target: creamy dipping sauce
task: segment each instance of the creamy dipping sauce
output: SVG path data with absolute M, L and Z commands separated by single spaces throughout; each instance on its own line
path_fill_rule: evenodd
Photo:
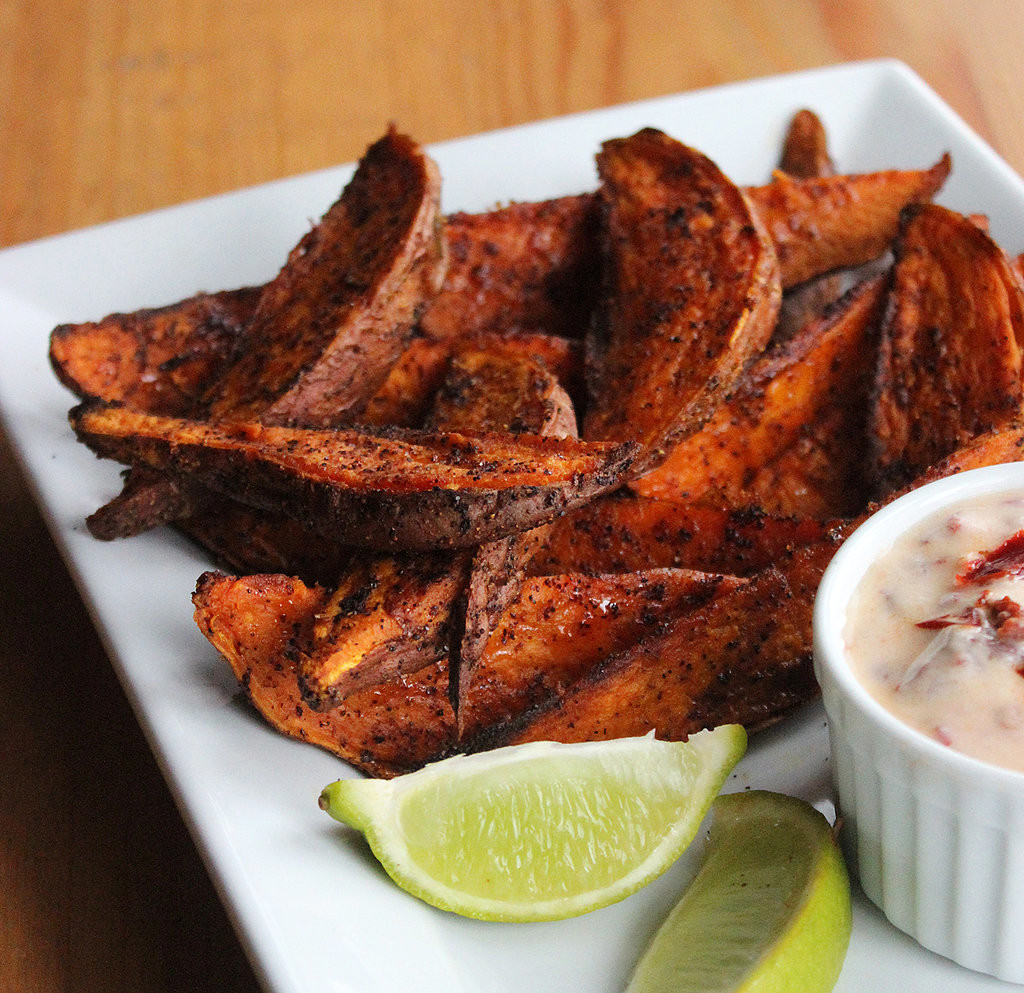
M 844 639 L 852 670 L 869 692 L 894 715 L 938 742 L 985 761 L 1024 771 L 1024 493 L 997 493 L 943 511 L 908 530 L 869 569 L 855 591 L 848 608 Z

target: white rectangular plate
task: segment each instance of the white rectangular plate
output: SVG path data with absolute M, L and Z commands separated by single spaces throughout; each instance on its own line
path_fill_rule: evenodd
M 349 771 L 339 759 L 271 732 L 243 703 L 232 676 L 192 623 L 190 594 L 207 563 L 200 552 L 168 531 L 105 545 L 85 532 L 82 519 L 118 490 L 119 466 L 98 460 L 72 438 L 65 416 L 73 398 L 56 383 L 47 363 L 48 334 L 55 325 L 170 302 L 196 292 L 260 283 L 275 274 L 293 244 L 336 197 L 353 170 L 339 167 L 9 249 L 0 254 L 0 411 L 33 488 L 109 650 L 110 656 L 261 979 L 273 993 L 310 991 L 460 993 L 580 990 L 605 993 L 621 990 L 642 947 L 692 871 L 693 856 L 686 857 L 662 879 L 620 904 L 575 920 L 538 925 L 496 925 L 461 919 L 421 904 L 392 885 L 362 848 L 317 809 L 320 787 Z M 994 236 L 1014 254 L 1024 249 L 1024 183 L 905 66 L 887 61 L 856 64 L 674 96 L 453 141 L 432 149 L 444 176 L 444 209 L 481 210 L 499 201 L 537 199 L 593 188 L 593 156 L 601 141 L 653 125 L 708 153 L 740 184 L 764 182 L 775 164 L 784 130 L 794 110 L 810 105 L 824 118 L 836 162 L 844 172 L 929 166 L 946 150 L 953 154 L 954 172 L 940 199 L 959 210 L 989 214 Z M 979 993 L 1005 987 L 922 950 L 894 929 L 858 895 L 853 940 L 837 990 L 901 989 L 902 993 Z M 829 803 L 827 742 L 821 710 L 815 707 L 755 740 L 728 788 L 760 787 L 796 793 L 824 807 Z

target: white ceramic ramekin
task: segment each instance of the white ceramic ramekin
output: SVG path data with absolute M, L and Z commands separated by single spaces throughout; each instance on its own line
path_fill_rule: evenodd
M 847 539 L 827 569 L 819 587 L 814 610 L 814 662 L 828 719 L 834 778 L 845 853 L 866 894 L 896 926 L 926 947 L 964 966 L 1011 982 L 1024 983 L 1024 773 L 997 767 L 954 751 L 910 728 L 876 702 L 849 670 L 843 636 L 848 601 L 867 568 L 901 533 L 928 515 L 980 494 L 1024 489 L 1024 462 L 968 471 L 927 485 L 899 498 L 872 516 Z

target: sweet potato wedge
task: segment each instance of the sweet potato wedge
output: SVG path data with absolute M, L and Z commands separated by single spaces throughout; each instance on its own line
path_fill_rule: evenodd
M 791 120 L 784 139 L 779 161 L 779 170 L 796 179 L 809 179 L 835 175 L 835 169 L 829 152 L 827 134 L 823 123 L 814 111 L 805 108 L 796 112 Z
M 813 179 L 834 175 L 836 171 L 830 155 L 825 127 L 819 117 L 812 110 L 802 109 L 794 115 L 787 130 L 779 160 L 778 169 L 794 179 Z M 810 320 L 821 316 L 829 305 L 842 295 L 843 283 L 840 273 L 827 273 L 807 281 L 784 292 L 777 322 L 773 335 L 773 342 L 786 341 Z
M 598 157 L 605 260 L 604 288 L 588 344 L 588 380 L 590 399 L 581 434 L 589 439 L 640 441 L 642 451 L 633 469 L 637 476 L 659 464 L 676 441 L 698 430 L 733 387 L 747 361 L 765 346 L 777 315 L 781 291 L 775 254 L 763 228 L 741 191 L 705 156 L 653 129 L 645 129 L 630 138 L 606 142 Z
M 170 476 L 146 466 L 135 466 L 125 472 L 121 491 L 86 518 L 86 526 L 94 538 L 107 541 L 134 536 L 175 521 L 200 515 L 217 500 L 216 495 L 206 488 L 186 478 Z
M 567 513 L 549 527 L 544 543 L 530 562 L 529 575 L 549 575 L 563 573 L 627 573 L 652 568 L 678 568 L 750 576 L 789 555 L 793 550 L 823 539 L 830 527 L 812 518 L 773 517 L 757 507 L 728 509 L 643 497 L 622 489 Z
M 265 286 L 236 357 L 215 389 L 210 409 L 212 419 L 261 420 L 265 423 L 325 426 L 344 422 L 362 409 L 409 341 L 422 308 L 440 287 L 446 269 L 439 210 L 440 178 L 435 164 L 418 145 L 392 129 L 368 149 L 346 189 L 317 225 L 295 246 L 281 272 Z
M 784 288 L 789 288 L 826 272 L 860 265 L 877 257 L 888 249 L 898 234 L 900 216 L 905 207 L 929 201 L 941 188 L 949 174 L 952 162 L 947 154 L 928 170 L 892 170 L 854 175 L 840 175 L 798 180 L 779 172 L 770 184 L 746 189 L 747 195 L 770 235 L 778 256 Z
M 121 408 L 86 403 L 74 409 L 69 417 L 80 440 L 102 456 L 192 478 L 204 485 L 260 509 L 282 511 L 336 541 L 385 550 L 428 550 L 475 545 L 536 526 L 618 485 L 632 464 L 637 445 L 496 434 L 472 436 L 405 431 L 373 433 L 353 430 L 320 431 L 248 423 L 214 424 L 153 416 Z
M 872 427 L 875 442 L 874 463 L 879 495 L 899 487 L 980 433 L 1009 425 L 1020 418 L 1022 399 L 1022 344 L 1024 340 L 1024 293 L 1005 253 L 972 219 L 937 205 L 926 205 L 907 215 L 896 250 L 891 305 L 882 332 Z
M 435 398 L 425 425 L 426 430 L 452 430 L 467 433 L 484 430 L 495 432 L 539 434 L 556 437 L 577 437 L 575 410 L 570 399 L 555 377 L 542 366 L 530 359 L 505 352 L 465 351 L 453 358 L 446 377 Z
M 460 431 L 488 430 L 556 437 L 577 437 L 576 411 L 569 396 L 549 370 L 531 359 L 509 353 L 465 352 L 454 359 L 447 378 L 438 395 L 427 427 L 445 425 Z M 463 731 L 462 711 L 466 685 L 481 658 L 487 640 L 502 613 L 518 597 L 528 564 L 546 536 L 547 524 L 481 544 L 474 555 L 468 584 L 458 614 L 462 622 L 461 636 L 450 659 L 449 686 L 460 738 Z
M 320 584 L 330 588 L 355 559 L 365 558 L 365 553 L 331 540 L 278 511 L 256 510 L 221 494 L 210 494 L 209 501 L 191 515 L 174 521 L 175 528 L 196 543 L 218 567 L 238 575 L 273 573 L 297 577 L 311 585 Z
M 420 669 L 449 653 L 449 635 L 455 622 L 454 606 L 459 600 L 468 580 L 471 552 L 423 554 L 366 558 L 351 564 L 319 610 L 308 645 L 298 653 L 298 682 L 303 702 L 314 710 L 329 710 L 356 691 Z
M 196 624 L 230 666 L 252 705 L 277 731 L 331 751 L 374 777 L 389 777 L 411 770 L 448 752 L 453 740 L 453 717 L 448 703 L 446 669 L 436 662 L 409 676 L 355 694 L 341 707 L 322 713 L 311 711 L 300 698 L 295 660 L 297 648 L 309 638 L 315 618 L 329 595 L 328 591 L 282 575 L 256 575 L 239 578 L 208 572 L 200 576 L 194 596 Z
M 795 707 L 814 698 L 818 692 L 811 665 L 811 613 L 816 584 L 839 542 L 831 538 L 797 551 L 781 570 L 772 566 L 738 586 L 727 586 L 700 608 L 679 615 L 656 632 L 601 663 L 551 701 L 489 733 L 489 744 L 547 740 L 577 741 L 639 735 L 654 730 L 658 737 L 679 740 L 705 727 L 735 721 L 755 730 L 779 719 Z
M 359 424 L 378 426 L 423 427 L 453 360 L 457 356 L 473 353 L 524 358 L 540 364 L 551 373 L 573 398 L 582 395 L 582 341 L 540 333 L 520 331 L 507 333 L 485 332 L 444 340 L 421 337 L 413 339 L 359 417 Z
M 881 275 L 854 288 L 822 318 L 809 324 L 791 340 L 766 353 L 749 368 L 736 390 L 700 430 L 679 442 L 662 465 L 629 484 L 641 495 L 732 507 L 756 505 L 775 515 L 832 517 L 851 516 L 864 507 L 870 493 L 862 470 L 867 458 L 866 426 L 878 328 L 888 293 L 888 278 Z
M 528 562 L 544 529 L 536 528 L 484 543 L 479 549 L 448 553 L 389 556 L 352 564 L 333 591 L 327 609 L 314 628 L 314 643 L 299 659 L 299 682 L 304 701 L 316 710 L 332 708 L 357 689 L 412 671 L 446 654 L 449 658 L 452 701 L 458 710 L 458 675 L 472 669 L 497 618 L 518 592 Z M 555 432 L 575 434 L 575 419 L 571 404 L 553 377 L 537 364 L 520 356 L 470 352 L 455 359 L 432 411 L 433 426 L 460 431 L 507 431 L 513 426 L 541 435 Z
M 588 325 L 599 282 L 599 259 L 594 198 L 588 193 L 535 203 L 517 203 L 479 214 L 458 213 L 447 216 L 445 236 L 450 260 L 444 286 L 422 315 L 419 329 L 428 337 L 440 340 L 457 339 L 482 332 L 540 331 L 558 336 L 582 337 Z
M 372 776 L 389 777 L 413 770 L 457 749 L 455 718 L 448 700 L 447 664 L 440 660 L 415 672 L 353 693 L 334 709 L 319 713 L 307 707 L 300 696 L 296 661 L 329 597 L 329 591 L 281 575 L 257 575 L 240 578 L 209 572 L 200 577 L 193 597 L 196 624 L 230 666 L 255 709 L 278 731 L 331 751 Z M 487 653 L 467 691 L 467 724 L 475 738 L 489 723 L 518 715 L 580 673 L 586 672 L 606 653 L 626 644 L 674 613 L 694 609 L 730 580 L 669 570 L 644 575 L 611 577 L 563 577 L 531 580 L 517 604 L 516 612 L 488 641 Z M 549 625 L 547 619 L 560 617 L 559 625 Z
M 51 365 L 60 382 L 81 399 L 100 399 L 159 414 L 182 416 L 195 413 L 204 393 L 223 371 L 246 324 L 250 320 L 262 289 L 257 287 L 209 294 L 203 293 L 163 307 L 109 315 L 100 321 L 60 325 L 51 333 L 49 355 Z
M 593 668 L 679 616 L 695 611 L 704 603 L 743 582 L 737 577 L 681 569 L 647 569 L 626 574 L 589 576 L 574 574 L 529 578 L 520 596 L 506 611 L 487 642 L 478 664 L 467 680 L 460 712 L 463 746 L 476 751 L 486 746 L 493 728 L 502 728 L 535 708 L 548 705 Z

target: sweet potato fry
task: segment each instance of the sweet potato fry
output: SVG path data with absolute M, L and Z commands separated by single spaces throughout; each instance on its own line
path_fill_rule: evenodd
M 888 502 L 908 491 L 940 478 L 971 469 L 1020 461 L 1024 461 L 1024 426 L 1018 423 L 979 434 L 922 472 L 909 483 L 885 495 L 880 502 Z
M 811 110 L 804 109 L 797 112 L 792 118 L 784 140 L 778 167 L 780 171 L 795 179 L 812 179 L 835 175 L 835 170 L 829 151 L 826 131 L 820 118 Z M 788 340 L 810 320 L 819 317 L 842 293 L 842 277 L 837 273 L 827 273 L 790 289 L 784 293 L 776 327 L 773 333 L 773 343 Z
M 454 609 L 468 580 L 471 552 L 440 553 L 382 557 L 353 562 L 317 614 L 308 648 L 298 653 L 298 682 L 303 702 L 315 710 L 329 710 L 356 691 L 420 669 L 446 654 L 455 617 Z
M 223 495 L 208 492 L 210 499 L 191 515 L 176 520 L 174 526 L 201 547 L 219 567 L 239 575 L 274 573 L 297 577 L 308 583 L 331 586 L 356 559 L 366 557 L 364 553 L 329 539 L 278 511 L 256 510 Z
M 506 353 L 466 352 L 454 359 L 447 379 L 436 399 L 432 416 L 434 426 L 445 425 L 460 431 L 488 430 L 556 437 L 577 437 L 576 415 L 571 399 L 553 375 L 533 360 Z M 518 597 L 528 564 L 545 537 L 548 524 L 482 544 L 475 553 L 463 603 L 457 615 L 462 619 L 461 637 L 453 649 L 449 671 L 449 690 L 457 719 L 458 735 L 462 738 L 465 686 L 479 662 L 487 640 L 502 613 Z
M 319 714 L 306 706 L 299 693 L 296 659 L 326 603 L 329 592 L 280 575 L 258 575 L 240 578 L 209 572 L 200 577 L 193 598 L 197 625 L 231 667 L 255 709 L 278 731 L 325 748 L 373 776 L 392 777 L 447 755 L 457 747 L 454 715 L 448 701 L 446 662 L 435 662 L 405 676 L 353 693 L 334 709 Z M 668 570 L 643 575 L 611 577 L 566 577 L 531 580 L 519 601 L 514 615 L 491 636 L 480 670 L 467 689 L 467 725 L 476 734 L 492 721 L 520 714 L 576 674 L 588 671 L 605 653 L 630 642 L 675 613 L 692 610 L 730 580 Z M 557 626 L 546 621 L 554 615 L 562 620 Z
M 314 627 L 314 645 L 300 656 L 298 674 L 303 698 L 313 709 L 329 709 L 358 689 L 416 669 L 447 653 L 450 667 L 449 682 L 457 712 L 461 673 L 471 671 L 497 618 L 516 595 L 543 528 L 536 528 L 487 542 L 474 551 L 377 558 L 349 567 L 332 593 L 327 610 Z M 575 434 L 575 418 L 570 402 L 553 377 L 533 361 L 517 356 L 467 352 L 454 361 L 431 415 L 433 427 L 461 431 L 509 431 L 512 427 L 528 429 L 532 434 Z
M 71 422 L 80 439 L 101 456 L 193 478 L 205 486 L 260 509 L 282 511 L 338 542 L 387 550 L 429 550 L 476 545 L 547 522 L 564 511 L 616 486 L 631 466 L 637 445 L 496 434 L 473 436 L 402 431 L 373 433 L 351 430 L 321 431 L 247 423 L 213 424 L 153 416 L 120 408 L 86 403 L 72 410 Z
M 315 618 L 329 595 L 327 591 L 281 575 L 257 575 L 239 578 L 207 572 L 200 577 L 193 597 L 197 625 L 231 667 L 254 708 L 279 732 L 331 751 L 373 776 L 388 777 L 411 770 L 448 752 L 453 738 L 453 718 L 448 702 L 445 666 L 434 662 L 408 677 L 358 692 L 339 708 L 323 713 L 314 712 L 303 703 L 299 691 L 295 659 L 297 648 L 309 638 Z
M 738 586 L 729 586 L 700 608 L 679 615 L 661 629 L 600 664 L 547 704 L 489 733 L 493 744 L 549 739 L 575 741 L 638 735 L 654 730 L 659 738 L 682 739 L 704 727 L 735 721 L 755 730 L 779 719 L 791 709 L 814 698 L 818 692 L 811 665 L 811 612 L 817 581 L 838 544 L 831 538 L 797 551 L 781 570 L 772 566 Z
M 223 372 L 242 330 L 251 318 L 262 289 L 248 288 L 211 294 L 203 293 L 163 307 L 109 315 L 100 321 L 57 326 L 51 334 L 49 358 L 58 379 L 80 399 L 99 399 L 115 402 L 152 413 L 179 416 L 192 415 L 212 382 Z
M 829 151 L 826 130 L 821 120 L 814 111 L 805 108 L 798 111 L 791 120 L 784 141 L 779 163 L 779 170 L 794 178 L 809 179 L 833 175 L 835 171 Z
M 882 333 L 872 430 L 877 445 L 874 460 L 879 495 L 899 487 L 981 432 L 1007 426 L 1020 418 L 1022 399 L 1022 343 L 1024 339 L 1024 293 L 1003 250 L 969 218 L 937 205 L 925 205 L 907 216 L 897 245 L 891 306 Z
M 475 750 L 485 747 L 493 728 L 500 728 L 537 707 L 548 704 L 604 660 L 624 650 L 665 623 L 698 609 L 702 604 L 743 582 L 736 577 L 681 569 L 648 569 L 624 574 L 589 576 L 574 574 L 529 578 L 520 598 L 510 606 L 491 635 L 465 688 L 461 711 L 463 746 Z
M 344 422 L 363 408 L 409 340 L 420 312 L 442 283 L 445 264 L 439 214 L 440 179 L 436 166 L 418 145 L 392 130 L 369 148 L 341 197 L 314 228 L 294 248 L 281 272 L 264 289 L 240 347 L 240 352 L 216 386 L 210 408 L 212 419 L 261 420 L 265 423 L 325 426 Z
M 943 185 L 952 166 L 949 157 L 945 156 L 926 171 L 904 171 L 892 170 L 856 175 L 843 175 L 797 180 L 779 172 L 770 184 L 747 189 L 747 194 L 770 235 L 778 256 L 784 288 L 789 288 L 823 273 L 859 265 L 877 257 L 888 249 L 898 233 L 900 213 L 908 206 L 929 201 Z
M 862 509 L 869 495 L 863 470 L 867 455 L 866 425 L 878 325 L 887 298 L 888 278 L 881 276 L 857 286 L 822 318 L 809 324 L 797 336 L 761 357 L 747 372 L 732 396 L 720 407 L 702 429 L 679 442 L 662 465 L 629 484 L 642 495 L 732 507 L 756 505 L 775 515 L 833 517 L 850 516 Z
M 393 367 L 382 385 L 370 400 L 359 418 L 360 424 L 381 426 L 422 427 L 453 359 L 458 356 L 474 353 L 529 359 L 547 369 L 574 399 L 582 394 L 582 341 L 538 332 L 483 332 L 445 340 L 416 337 Z
M 558 336 L 582 337 L 587 327 L 599 284 L 599 259 L 594 198 L 588 193 L 535 203 L 517 203 L 480 214 L 455 213 L 446 218 L 446 237 L 449 259 L 448 273 L 440 293 L 428 306 L 419 323 L 422 333 L 436 340 L 457 339 L 482 332 L 540 331 Z
M 567 513 L 551 525 L 543 547 L 535 555 L 528 570 L 532 576 L 574 572 L 595 573 L 626 573 L 655 567 L 692 569 L 749 576 L 788 556 L 793 550 L 823 539 L 829 530 L 824 523 L 808 518 L 772 517 L 759 508 L 731 509 L 699 506 L 691 503 L 643 497 L 622 489 Z
M 170 476 L 145 466 L 135 466 L 125 472 L 122 491 L 87 517 L 86 526 L 94 538 L 107 541 L 134 536 L 174 521 L 199 515 L 217 501 L 216 495 L 206 488 L 186 478 Z
M 605 143 L 599 156 L 606 280 L 588 346 L 590 398 L 582 433 L 585 438 L 609 440 L 637 439 L 643 447 L 633 470 L 638 475 L 661 463 L 676 440 L 697 431 L 735 384 L 746 362 L 765 346 L 776 318 L 781 294 L 776 257 L 761 224 L 741 192 L 703 155 L 650 128 L 631 137 Z

